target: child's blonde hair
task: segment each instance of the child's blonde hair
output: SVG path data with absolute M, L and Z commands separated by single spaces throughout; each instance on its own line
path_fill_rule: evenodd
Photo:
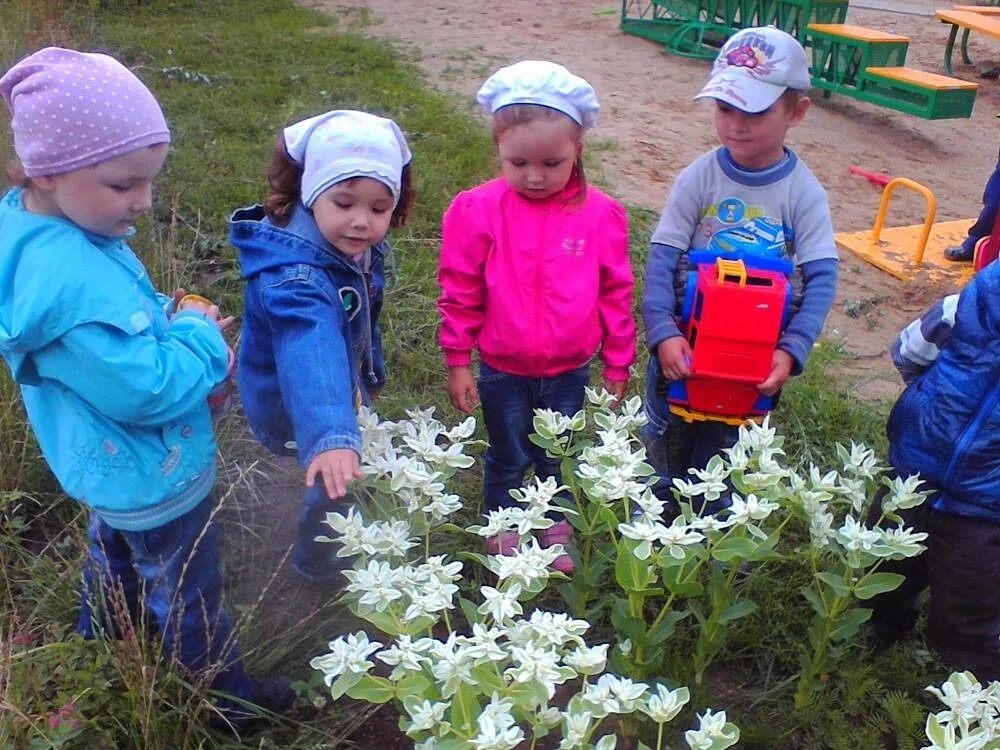
M 584 128 L 567 115 L 555 109 L 542 105 L 527 103 L 518 103 L 502 107 L 492 114 L 491 123 L 491 132 L 494 144 L 498 144 L 502 135 L 515 127 L 542 119 L 549 120 L 561 120 L 569 123 L 573 126 L 577 143 L 582 142 Z M 574 165 L 574 171 L 579 183 L 580 188 L 579 193 L 568 203 L 582 203 L 586 196 L 587 183 L 583 164 L 582 153 L 578 153 Z

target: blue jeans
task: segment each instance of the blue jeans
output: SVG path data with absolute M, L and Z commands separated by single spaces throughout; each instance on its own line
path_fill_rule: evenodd
M 336 553 L 340 545 L 327 542 L 316 542 L 316 536 L 336 537 L 336 532 L 325 522 L 326 514 L 330 512 L 346 513 L 351 501 L 350 495 L 336 500 L 329 499 L 323 486 L 322 477 L 317 477 L 316 483 L 306 489 L 299 517 L 297 538 L 292 560 L 295 570 L 303 577 L 311 581 L 318 582 L 337 577 L 343 569 L 350 567 L 352 558 L 337 558 Z
M 506 374 L 480 361 L 478 391 L 490 444 L 486 452 L 484 474 L 484 502 L 486 511 L 517 505 L 508 492 L 523 486 L 526 472 L 533 464 L 536 476 L 542 479 L 553 477 L 561 484 L 560 460 L 546 456 L 545 450 L 531 443 L 529 437 L 533 431 L 534 409 L 548 409 L 571 416 L 583 407 L 586 387 L 589 383 L 589 364 L 553 377 L 535 378 Z
M 209 519 L 215 503 L 211 494 L 200 505 L 182 516 L 160 527 L 144 531 L 124 531 L 113 529 L 93 513 L 88 527 L 89 551 L 84 565 L 80 617 L 76 632 L 91 639 L 98 630 L 119 637 L 124 614 L 131 615 L 133 624 L 144 614 L 151 629 L 161 637 L 165 652 L 191 671 L 200 672 L 223 663 L 210 686 L 244 700 L 251 700 L 251 682 L 243 667 L 232 621 L 222 604 L 223 577 L 220 570 L 219 527 Z
M 656 471 L 659 480 L 652 487 L 654 494 L 667 505 L 667 513 L 677 514 L 679 510 L 671 491 L 673 478 L 689 479 L 688 469 L 703 469 L 712 457 L 733 446 L 738 440 L 738 427 L 717 421 L 688 422 L 669 411 L 666 395 L 669 384 L 662 375 L 655 355 L 651 355 L 647 375 L 645 410 L 648 420 L 642 429 L 642 437 L 647 453 L 647 461 Z M 705 512 L 714 513 L 730 504 L 727 497 L 705 507 Z
M 991 234 L 994 222 L 1000 209 L 1000 160 L 988 180 L 984 190 L 982 209 L 975 223 L 969 228 L 967 237 L 962 244 L 963 249 L 968 253 L 972 253 L 978 240 Z

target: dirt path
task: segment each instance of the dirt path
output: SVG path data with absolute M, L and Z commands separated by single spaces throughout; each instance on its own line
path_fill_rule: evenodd
M 589 137 L 610 146 L 603 152 L 601 180 L 612 194 L 631 205 L 659 211 L 675 174 L 698 155 L 716 144 L 708 106 L 691 102 L 707 75 L 707 63 L 666 55 L 656 43 L 619 32 L 617 3 L 594 0 L 506 0 L 502 3 L 437 0 L 404 3 L 393 0 L 304 0 L 304 4 L 339 17 L 343 27 L 389 41 L 416 62 L 433 85 L 470 103 L 477 88 L 493 69 L 520 59 L 553 59 L 588 79 L 597 89 L 603 108 L 600 124 Z M 995 163 L 996 125 L 1000 87 L 996 82 L 976 78 L 978 67 L 957 65 L 955 74 L 981 84 L 974 115 L 970 120 L 927 121 L 839 96 L 825 100 L 818 97 L 805 122 L 790 132 L 789 144 L 800 152 L 829 192 L 836 231 L 858 231 L 871 227 L 879 198 L 878 191 L 846 170 L 852 163 L 895 176 L 906 176 L 928 185 L 938 198 L 938 219 L 961 219 L 977 214 L 983 186 Z M 856 378 L 859 395 L 895 396 L 900 384 L 886 353 L 898 330 L 948 289 L 918 285 L 903 286 L 847 253 L 843 259 L 838 301 L 827 325 L 827 337 L 842 342 L 854 358 L 844 369 Z M 910 36 L 908 64 L 932 72 L 942 72 L 947 27 L 924 15 L 851 9 L 848 22 Z M 889 226 L 922 222 L 923 203 L 902 194 L 893 203 Z M 970 45 L 973 59 L 985 63 L 1000 47 L 974 36 Z M 908 11 L 930 12 L 930 0 L 911 0 Z

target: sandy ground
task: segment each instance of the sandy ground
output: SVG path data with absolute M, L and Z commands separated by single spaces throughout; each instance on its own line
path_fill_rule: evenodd
M 458 0 L 302 0 L 309 6 L 337 16 L 343 26 L 388 41 L 414 60 L 432 85 L 458 96 L 471 108 L 477 86 L 497 67 L 522 59 L 551 59 L 562 63 L 594 84 L 603 106 L 601 122 L 589 136 L 603 146 L 599 180 L 611 194 L 630 205 L 659 210 L 678 170 L 716 143 L 710 105 L 691 102 L 707 76 L 707 63 L 666 55 L 659 44 L 618 31 L 618 4 L 593 0 L 506 0 L 501 4 Z M 836 231 L 858 231 L 871 228 L 880 196 L 878 190 L 846 170 L 851 165 L 916 180 L 930 187 L 938 200 L 938 220 L 961 219 L 977 214 L 983 186 L 995 163 L 999 84 L 976 77 L 993 55 L 1000 56 L 1000 43 L 973 36 L 969 49 L 976 65 L 961 65 L 956 52 L 956 75 L 981 84 L 972 119 L 929 121 L 840 96 L 824 99 L 817 95 L 804 123 L 791 131 L 788 143 L 800 153 L 828 191 Z M 842 342 L 854 358 L 843 369 L 855 382 L 858 395 L 893 397 L 901 386 L 886 353 L 899 329 L 949 288 L 922 284 L 903 285 L 848 253 L 843 259 L 839 297 L 827 325 L 827 337 Z M 907 65 L 943 74 L 943 53 L 948 27 L 932 18 L 933 0 L 866 0 L 863 5 L 892 7 L 896 12 L 852 7 L 848 22 L 911 37 Z M 893 202 L 887 226 L 920 223 L 923 219 L 923 200 L 901 190 Z

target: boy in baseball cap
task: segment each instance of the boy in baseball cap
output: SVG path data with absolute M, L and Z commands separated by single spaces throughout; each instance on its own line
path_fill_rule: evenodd
M 795 294 L 790 315 L 773 354 L 769 375 L 756 386 L 763 395 L 775 396 L 788 378 L 802 372 L 834 299 L 839 264 L 826 193 L 813 174 L 784 142 L 788 130 L 801 122 L 809 108 L 810 67 L 805 51 L 795 38 L 773 26 L 740 30 L 723 45 L 713 67 L 711 78 L 694 99 L 714 99 L 716 132 L 721 145 L 692 162 L 677 178 L 652 237 L 646 272 L 643 312 L 650 355 L 646 399 L 648 422 L 642 431 L 649 458 L 662 479 L 653 491 L 671 506 L 671 479 L 686 479 L 689 469 L 703 469 L 711 457 L 736 443 L 739 428 L 721 420 L 687 421 L 669 411 L 666 395 L 671 382 L 691 376 L 691 347 L 681 328 L 680 313 L 693 252 L 718 252 L 727 237 L 737 236 L 754 240 L 743 244 L 741 256 L 747 267 L 787 267 Z

